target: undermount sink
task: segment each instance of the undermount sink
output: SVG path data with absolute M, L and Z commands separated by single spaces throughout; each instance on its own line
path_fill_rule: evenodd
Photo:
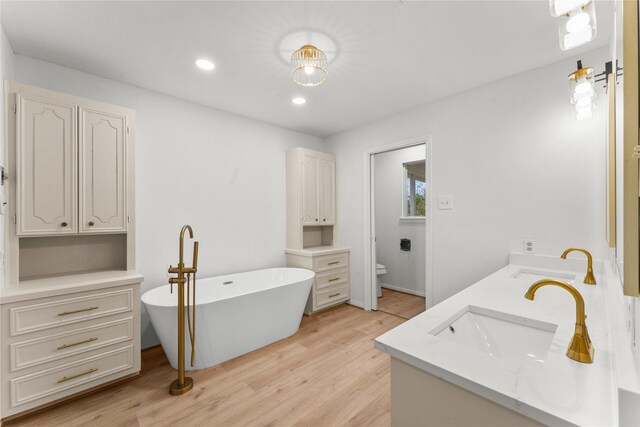
M 467 306 L 467 307 L 433 330 L 431 334 L 461 345 L 484 353 L 492 357 L 522 361 L 545 362 L 557 325 L 475 306 Z
M 571 273 L 562 273 L 554 271 L 549 271 L 533 269 L 529 269 L 523 268 L 515 272 L 511 277 L 519 279 L 529 279 L 535 281 L 547 278 L 556 279 L 564 281 L 572 285 L 576 279 L 576 275 Z

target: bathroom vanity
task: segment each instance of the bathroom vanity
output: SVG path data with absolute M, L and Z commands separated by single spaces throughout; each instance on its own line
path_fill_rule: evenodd
M 350 298 L 349 265 L 349 248 L 336 245 L 335 200 L 335 156 L 325 153 L 298 147 L 287 152 L 287 199 L 286 214 L 287 226 L 286 247 L 287 266 L 304 268 L 314 271 L 316 275 L 304 313 L 309 315 L 321 310 L 346 302 Z
M 1 336 L 0 399 L 2 420 L 52 404 L 95 388 L 137 375 L 140 370 L 140 284 L 144 278 L 135 271 L 134 160 L 135 111 L 125 108 L 13 82 L 5 82 L 5 123 L 8 129 L 4 143 L 6 164 L 3 178 L 4 192 L 7 202 L 4 211 L 5 259 L 4 282 L 0 290 Z
M 595 265 L 597 285 L 582 284 L 586 264 L 579 260 L 512 254 L 509 265 L 376 339 L 375 347 L 391 355 L 391 397 L 392 425 L 441 425 L 630 425 L 628 421 L 640 419 L 638 401 L 640 389 L 630 353 L 628 339 L 622 328 L 616 333 L 611 325 L 621 321 L 617 295 L 621 298 L 621 289 L 614 289 L 602 262 Z M 576 316 L 576 303 L 569 293 L 557 287 L 547 286 L 538 291 L 533 302 L 523 297 L 532 283 L 546 276 L 568 282 L 582 293 L 586 306 L 587 324 L 595 352 L 593 364 L 579 363 L 565 356 L 573 333 Z

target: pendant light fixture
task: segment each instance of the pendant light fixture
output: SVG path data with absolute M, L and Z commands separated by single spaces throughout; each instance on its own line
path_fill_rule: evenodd
M 324 52 L 312 45 L 305 45 L 293 53 L 291 59 L 291 76 L 296 83 L 303 86 L 316 86 L 322 84 L 327 78 L 328 74 L 326 70 L 326 56 Z
M 595 109 L 595 105 L 594 101 L 596 96 L 595 81 L 593 71 L 593 67 L 583 67 L 581 61 L 578 61 L 577 66 L 578 69 L 568 76 L 570 85 L 570 98 L 571 102 L 575 107 L 575 116 L 577 120 L 584 120 L 592 117 Z
M 560 18 L 558 27 L 560 48 L 563 50 L 568 50 L 585 44 L 593 40 L 596 36 L 596 20 L 594 0 L 550 0 L 550 12 L 552 16 Z

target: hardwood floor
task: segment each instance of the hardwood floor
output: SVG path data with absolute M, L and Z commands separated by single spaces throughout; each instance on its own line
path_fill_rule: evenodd
M 382 293 L 382 297 L 378 298 L 378 311 L 384 312 L 390 314 L 401 317 L 405 319 L 410 319 L 424 311 L 425 311 L 425 298 L 389 289 L 383 288 Z
M 373 348 L 374 338 L 404 322 L 402 318 L 381 312 L 369 312 L 346 305 L 309 317 L 304 317 L 300 329 L 294 336 L 208 369 L 190 373 L 195 383 L 193 391 L 181 396 L 169 396 L 168 385 L 177 376 L 159 346 L 142 353 L 142 375 L 136 379 L 41 412 L 2 424 L 8 426 L 169 426 L 249 426 L 258 425 L 287 426 L 291 425 L 310 426 L 390 426 L 390 383 L 389 356 Z

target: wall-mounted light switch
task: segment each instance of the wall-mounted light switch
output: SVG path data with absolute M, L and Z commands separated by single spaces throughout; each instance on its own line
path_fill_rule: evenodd
M 452 196 L 450 195 L 446 195 L 444 196 L 438 196 L 438 205 L 437 205 L 439 210 L 449 210 L 453 209 Z

